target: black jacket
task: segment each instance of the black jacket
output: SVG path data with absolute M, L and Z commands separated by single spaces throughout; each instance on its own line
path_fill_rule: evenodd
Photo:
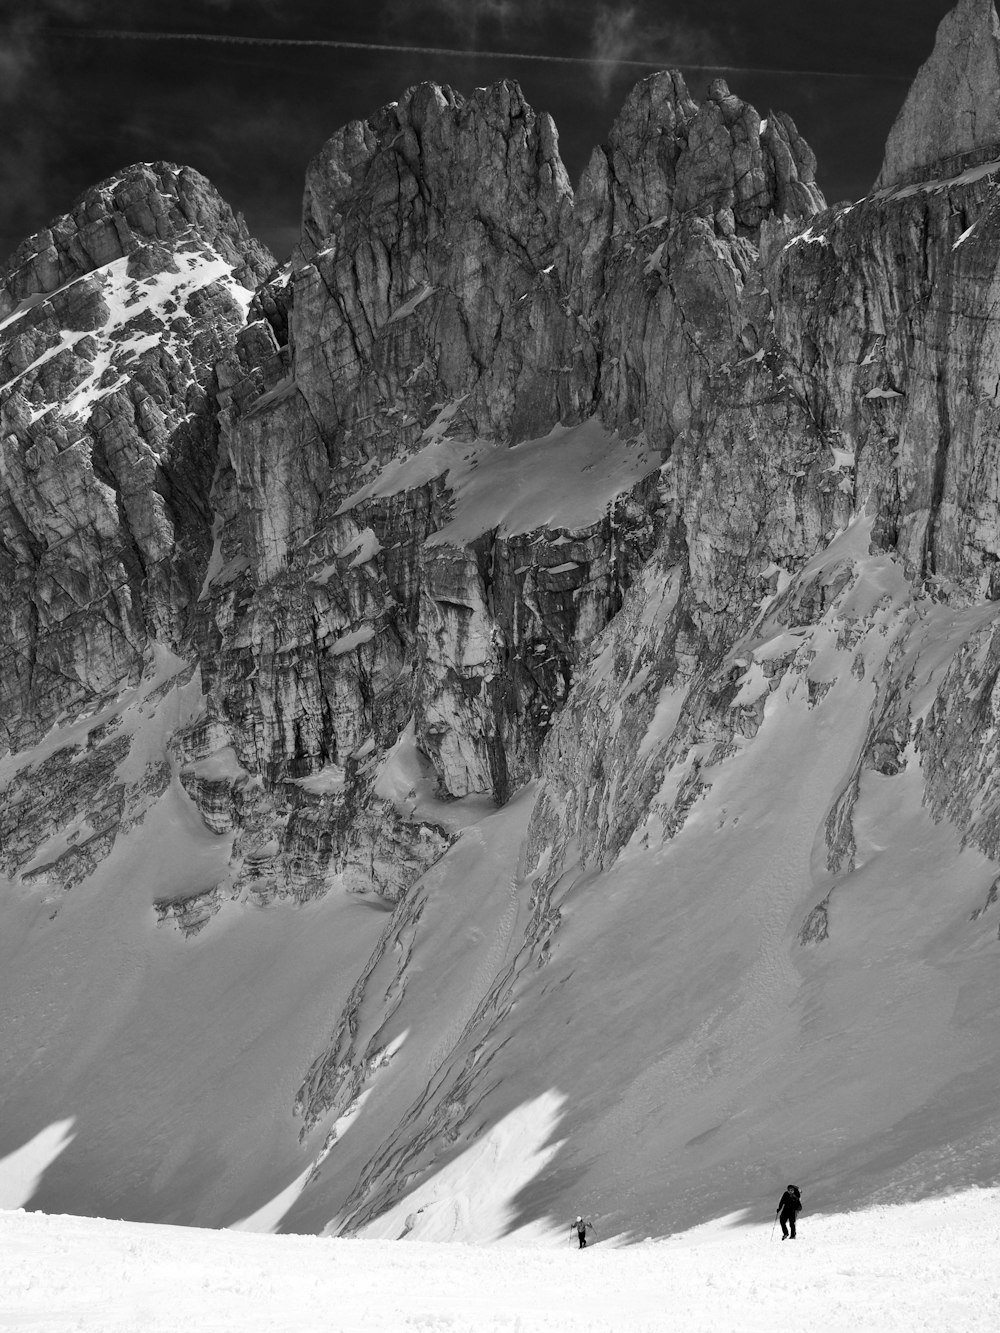
M 781 1197 L 777 1210 L 779 1214 L 783 1213 L 787 1216 L 794 1216 L 802 1207 L 800 1199 L 797 1195 L 786 1190 Z

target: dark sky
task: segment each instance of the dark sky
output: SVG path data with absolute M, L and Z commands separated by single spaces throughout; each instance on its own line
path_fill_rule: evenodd
M 164 159 L 191 164 L 208 175 L 233 206 L 244 212 L 251 230 L 283 258 L 295 242 L 304 170 L 309 159 L 342 123 L 366 115 L 421 79 L 448 83 L 463 92 L 505 76 L 517 78 L 533 106 L 554 115 L 569 172 L 575 184 L 592 147 L 603 139 L 628 89 L 645 71 L 628 65 L 586 64 L 593 55 L 681 67 L 695 96 L 701 98 L 713 72 L 691 66 L 715 64 L 740 67 L 724 72 L 731 88 L 766 113 L 770 106 L 790 113 L 819 156 L 821 185 L 831 201 L 863 194 L 877 173 L 884 139 L 918 65 L 927 57 L 947 0 L 0 0 L 0 261 L 21 239 L 67 208 L 77 193 L 131 161 Z M 457 48 L 461 55 L 286 45 L 288 39 Z M 261 45 L 135 36 L 163 32 L 265 38 Z M 490 56 L 491 51 L 578 58 L 578 64 Z

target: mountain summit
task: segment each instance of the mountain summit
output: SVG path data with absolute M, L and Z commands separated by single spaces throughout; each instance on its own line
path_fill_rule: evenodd
M 956 160 L 972 153 L 1000 158 L 1000 23 L 993 0 L 963 0 L 940 22 L 932 54 L 920 69 L 888 138 L 883 163 L 875 189 L 885 188 L 918 179 L 922 175 L 939 175 L 938 163 L 946 170 L 956 165 Z

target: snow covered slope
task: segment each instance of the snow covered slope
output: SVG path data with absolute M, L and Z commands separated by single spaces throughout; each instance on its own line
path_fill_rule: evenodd
M 512 1225 L 594 1209 L 623 1231 L 663 1233 L 736 1207 L 753 1209 L 787 1178 L 808 1179 L 813 1209 L 838 1210 L 876 1199 L 916 1198 L 960 1185 L 993 1183 L 997 1137 L 994 1100 L 1000 1049 L 992 1018 L 998 943 L 994 861 L 936 812 L 926 793 L 955 697 L 973 696 L 968 664 L 988 653 L 999 611 L 993 602 L 960 610 L 914 595 L 897 561 L 869 550 L 870 522 L 862 518 L 790 581 L 712 674 L 728 686 L 708 709 L 698 680 L 684 691 L 668 685 L 623 719 L 614 702 L 641 688 L 650 659 L 635 626 L 663 624 L 673 589 L 651 576 L 595 648 L 595 661 L 560 720 L 543 784 L 507 807 L 509 821 L 533 801 L 510 899 L 515 923 L 493 933 L 491 968 L 462 990 L 478 999 L 476 1013 L 458 1012 L 448 989 L 448 931 L 457 909 L 501 863 L 500 850 L 480 850 L 472 884 L 458 844 L 398 908 L 325 1067 L 315 1070 L 306 1094 L 319 1105 L 367 1094 L 366 1072 L 375 1049 L 449 1025 L 428 1063 L 412 1044 L 374 1083 L 352 1137 L 336 1145 L 285 1224 L 312 1229 L 336 1210 L 336 1227 L 380 1227 L 438 1238 L 443 1214 L 456 1238 L 476 1236 L 476 1191 L 489 1192 L 487 1169 L 470 1185 L 459 1168 L 492 1127 L 533 1107 L 518 1136 L 537 1156 L 535 1175 L 517 1184 Z M 581 849 L 576 806 L 598 794 L 578 779 L 593 749 L 615 782 L 598 828 L 626 846 L 601 867 L 595 847 Z M 683 733 L 691 706 L 698 705 L 700 740 Z M 636 821 L 629 793 L 649 790 Z
M 164 895 L 198 894 L 224 875 L 231 839 L 207 829 L 173 768 L 152 793 L 137 779 L 167 751 L 167 737 L 199 708 L 200 681 L 166 653 L 157 674 L 75 728 L 58 728 L 54 739 L 5 762 L 23 775 L 44 762 L 54 740 L 64 748 L 100 726 L 129 741 L 114 778 L 124 782 L 136 813 L 104 859 L 69 893 L 44 868 L 89 832 L 83 815 L 67 837 L 60 831 L 39 850 L 34 877 L 1 881 L 0 992 L 3 1032 L 0 1065 L 4 1110 L 0 1141 L 0 1203 L 220 1225 L 252 1210 L 297 1171 L 300 1151 L 289 1092 L 311 1055 L 314 1031 L 332 1003 L 346 999 L 356 957 L 373 946 L 381 918 L 362 898 L 332 897 L 298 912 L 288 908 L 247 919 L 222 911 L 211 937 L 192 943 L 158 921 L 153 904 Z
M 769 1330 L 788 1322 L 836 1333 L 868 1328 L 936 1333 L 985 1333 L 997 1327 L 1000 1305 L 990 1265 L 982 1261 L 1000 1242 L 997 1190 L 956 1194 L 950 1199 L 802 1220 L 797 1241 L 782 1245 L 767 1222 L 746 1226 L 738 1215 L 672 1238 L 620 1248 L 604 1239 L 580 1254 L 563 1227 L 498 1247 L 247 1236 L 35 1214 L 0 1213 L 0 1317 L 5 1328 L 47 1333 L 169 1333 L 283 1333 L 303 1330 L 480 1333 L 542 1333 L 570 1328 L 591 1333 L 654 1333 L 677 1326 L 699 1333 Z

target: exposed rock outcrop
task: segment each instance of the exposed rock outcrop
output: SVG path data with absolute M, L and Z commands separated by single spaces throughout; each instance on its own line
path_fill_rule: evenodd
M 84 192 L 69 212 L 41 231 L 27 238 L 6 262 L 0 299 L 0 319 L 5 321 L 20 304 L 31 305 L 89 273 L 97 272 L 120 258 L 127 258 L 129 277 L 146 278 L 162 271 L 178 272 L 174 253 L 179 243 L 195 237 L 227 262 L 236 282 L 253 288 L 273 261 L 202 175 L 190 168 L 161 162 L 135 165 Z
M 970 156 L 1000 158 L 1000 107 L 996 93 L 1000 84 L 1000 22 L 993 0 L 961 0 L 940 22 L 932 54 L 919 71 L 901 111 L 890 132 L 876 189 L 889 188 L 925 177 L 953 173 Z
M 234 361 L 220 368 L 224 460 L 215 481 L 216 547 L 206 584 L 209 715 L 224 722 L 240 763 L 261 774 L 266 788 L 336 769 L 347 776 L 333 799 L 341 825 L 359 830 L 366 806 L 353 754 L 383 755 L 410 718 L 445 796 L 490 794 L 500 802 L 537 771 L 540 748 L 591 639 L 617 611 L 630 581 L 654 548 L 663 512 L 654 474 L 700 398 L 705 356 L 731 361 L 745 352 L 732 316 L 767 219 L 784 227 L 821 207 L 811 156 L 787 118 L 772 117 L 768 126 L 720 81 L 699 110 L 678 75 L 660 75 L 638 86 L 575 202 L 557 153 L 555 130 L 509 82 L 463 97 L 427 86 L 334 136 L 310 167 L 305 191 L 301 255 L 257 297 Z M 563 487 L 567 499 L 504 517 L 503 488 Z M 552 427 L 580 423 L 599 407 L 604 426 L 575 426 L 584 434 L 547 443 Z M 527 440 L 511 472 L 494 453 Z M 537 465 L 562 449 L 565 470 Z M 608 474 L 597 491 L 586 474 L 596 466 Z
M 272 262 L 203 177 L 188 169 L 160 164 L 136 167 L 84 194 L 69 214 L 21 245 L 2 274 L 0 341 L 0 533 L 0 574 L 6 587 L 0 639 L 0 738 L 15 749 L 33 742 L 57 716 L 136 681 L 150 660 L 150 641 L 180 646 L 207 560 L 211 516 L 206 499 L 216 461 L 216 363 L 227 354 L 255 287 Z
M 397 896 L 447 844 L 431 825 L 374 796 L 381 763 L 409 722 L 446 798 L 487 794 L 500 803 L 538 770 L 540 750 L 595 634 L 611 619 L 663 531 L 666 497 L 656 472 L 699 411 L 707 366 L 729 366 L 761 341 L 737 310 L 766 224 L 788 227 L 820 209 L 812 157 L 787 117 L 761 118 L 718 80 L 701 108 L 675 73 L 640 83 L 573 200 L 550 119 L 536 114 L 509 81 L 466 98 L 428 85 L 333 137 L 308 170 L 300 251 L 250 297 L 267 261 L 197 173 L 169 167 L 136 168 L 86 195 L 69 215 L 21 247 L 7 273 L 8 560 L 18 590 L 10 608 L 7 722 L 12 745 L 27 745 L 52 718 L 139 678 L 157 641 L 199 658 L 206 695 L 193 749 L 170 760 L 209 829 L 234 838 L 230 880 L 211 897 L 308 897 L 335 884 Z M 512 507 L 497 500 L 511 486 L 553 498 Z M 58 483 L 68 503 L 46 503 Z

